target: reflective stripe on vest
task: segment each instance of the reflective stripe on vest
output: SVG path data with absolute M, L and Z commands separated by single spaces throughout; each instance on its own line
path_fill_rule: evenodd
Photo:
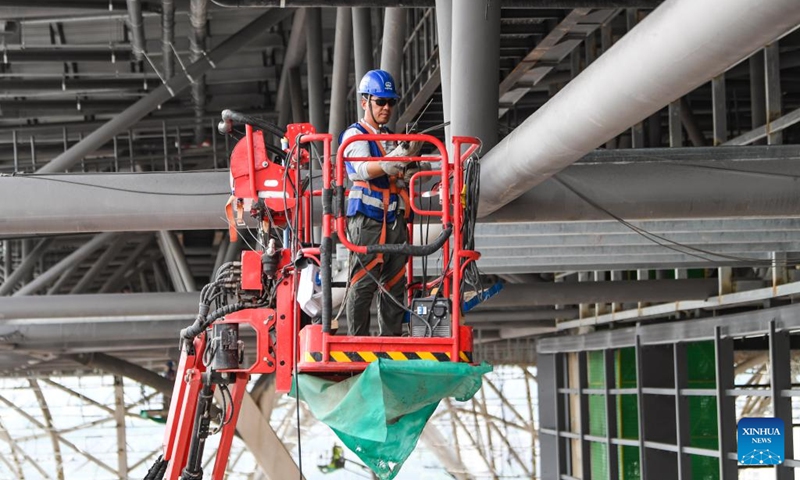
M 355 181 L 348 196 L 346 216 L 350 217 L 360 213 L 376 221 L 392 223 L 396 220 L 396 213 L 399 205 L 398 190 L 395 185 L 394 179 L 390 179 L 389 175 L 383 175 L 367 181 Z M 385 152 L 379 142 L 369 140 L 370 157 L 385 157 Z M 346 131 L 353 128 L 364 134 L 370 133 L 365 126 L 360 123 L 353 123 Z M 349 176 L 355 172 L 350 162 L 346 162 L 345 166 Z M 388 203 L 384 197 L 384 191 L 390 191 Z M 344 131 L 340 138 L 340 142 L 343 137 Z M 386 204 L 386 212 L 383 211 Z

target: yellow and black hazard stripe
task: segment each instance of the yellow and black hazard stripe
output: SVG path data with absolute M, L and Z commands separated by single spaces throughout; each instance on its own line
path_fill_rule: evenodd
M 335 363 L 350 363 L 355 362 L 370 363 L 375 361 L 379 358 L 402 361 L 413 360 L 450 361 L 450 352 L 402 352 L 396 351 L 384 352 L 362 351 L 331 351 L 329 361 Z M 323 355 L 322 352 L 306 352 L 304 360 L 309 363 L 322 362 Z M 472 352 L 461 351 L 459 356 L 460 360 L 464 362 L 472 363 Z

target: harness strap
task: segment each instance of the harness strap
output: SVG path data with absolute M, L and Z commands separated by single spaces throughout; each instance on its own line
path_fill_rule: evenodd
M 405 274 L 406 273 L 405 268 L 401 268 L 396 275 L 385 284 L 384 287 L 387 290 L 391 290 L 391 288 L 397 284 L 400 280 L 404 278 Z
M 367 273 L 367 272 L 373 268 L 382 261 L 382 256 L 377 256 L 360 270 L 353 275 L 350 280 L 351 285 L 354 285 L 362 279 Z

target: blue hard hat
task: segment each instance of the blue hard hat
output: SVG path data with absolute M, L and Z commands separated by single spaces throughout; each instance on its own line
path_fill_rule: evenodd
M 391 74 L 383 70 L 371 70 L 364 75 L 359 84 L 358 93 L 365 94 L 380 98 L 394 98 L 396 99 L 400 97 L 396 90 L 396 84 Z

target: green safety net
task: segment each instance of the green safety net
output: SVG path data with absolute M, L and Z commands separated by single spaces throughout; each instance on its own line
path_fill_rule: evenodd
M 337 382 L 306 374 L 297 375 L 297 385 L 300 399 L 306 402 L 315 417 L 329 426 L 349 449 L 353 451 L 381 480 L 391 480 L 397 475 L 403 463 L 412 452 L 428 420 L 443 398 L 452 397 L 460 401 L 469 400 L 481 387 L 482 375 L 492 370 L 492 366 L 485 363 L 475 366 L 463 363 L 419 360 L 411 361 L 398 361 L 379 359 L 369 365 L 362 374 Z

